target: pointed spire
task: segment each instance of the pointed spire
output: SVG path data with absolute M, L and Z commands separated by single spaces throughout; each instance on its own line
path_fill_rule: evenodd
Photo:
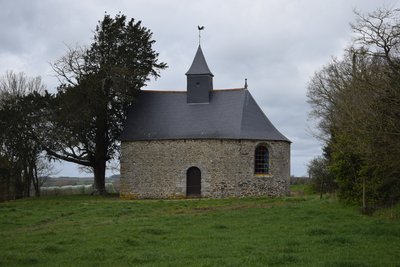
M 187 72 L 186 71 L 186 75 L 209 75 L 214 76 L 211 72 L 208 66 L 203 53 L 200 45 L 199 45 L 195 56 L 191 66 Z
M 213 75 L 208 67 L 200 45 L 199 46 L 195 56 L 192 64 L 186 74 L 187 80 L 187 103 L 209 103 L 210 99 L 210 95 L 213 89 Z

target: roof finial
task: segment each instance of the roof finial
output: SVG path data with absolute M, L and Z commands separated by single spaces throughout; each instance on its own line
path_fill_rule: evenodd
M 201 30 L 204 30 L 204 26 L 199 26 L 198 24 L 199 36 L 199 46 L 200 44 L 201 34 Z
M 248 87 L 247 78 L 245 78 L 245 83 L 244 88 L 247 89 Z

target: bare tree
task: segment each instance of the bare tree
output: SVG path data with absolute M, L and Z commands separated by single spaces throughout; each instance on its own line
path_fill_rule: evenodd
M 41 192 L 41 188 L 46 181 L 50 178 L 50 176 L 54 175 L 58 173 L 55 169 L 53 164 L 43 155 L 39 155 L 37 159 L 36 164 L 32 165 L 33 166 L 32 173 L 32 182 L 35 192 L 35 196 L 40 196 Z
M 0 77 L 0 99 L 16 98 L 25 96 L 31 93 L 35 92 L 41 94 L 46 90 L 46 88 L 42 81 L 41 77 L 39 76 L 31 78 L 32 77 L 27 77 L 25 73 L 21 72 L 19 73 L 15 73 L 9 70 L 4 75 Z
M 398 65 L 398 60 L 400 41 L 400 10 L 391 8 L 380 8 L 370 13 L 364 14 L 356 10 L 355 9 L 356 18 L 355 22 L 350 24 L 352 29 L 355 34 L 354 43 L 355 46 L 360 46 L 371 55 L 385 58 L 393 68 L 397 71 Z

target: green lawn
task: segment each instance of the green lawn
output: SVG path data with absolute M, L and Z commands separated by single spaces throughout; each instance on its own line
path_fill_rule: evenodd
M 49 197 L 0 203 L 0 266 L 157 266 L 400 266 L 400 208 L 384 211 L 377 215 L 365 216 L 360 214 L 358 208 L 341 204 L 332 199 L 319 200 L 317 196 L 299 196 L 284 198 L 231 199 L 217 200 L 202 199 L 198 200 L 134 201 L 122 201 L 117 198 L 106 198 L 85 196 Z

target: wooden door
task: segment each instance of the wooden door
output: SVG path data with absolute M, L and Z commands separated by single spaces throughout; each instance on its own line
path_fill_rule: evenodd
M 187 189 L 186 193 L 188 197 L 200 197 L 201 195 L 201 172 L 199 168 L 195 167 L 192 167 L 187 170 Z

